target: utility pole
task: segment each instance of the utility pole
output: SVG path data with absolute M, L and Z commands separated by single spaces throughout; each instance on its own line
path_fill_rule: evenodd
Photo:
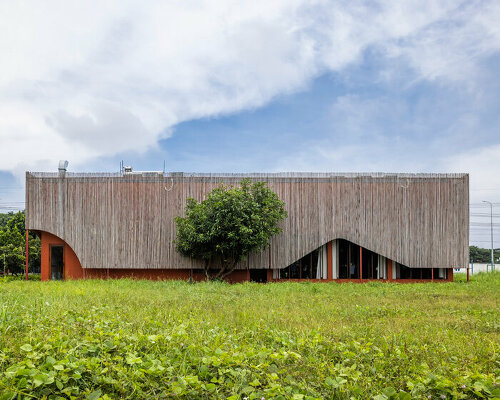
M 488 203 L 490 206 L 490 217 L 491 237 L 491 270 L 493 273 L 494 269 L 494 256 L 493 237 L 493 203 L 489 201 L 485 201 L 483 200 L 484 203 Z

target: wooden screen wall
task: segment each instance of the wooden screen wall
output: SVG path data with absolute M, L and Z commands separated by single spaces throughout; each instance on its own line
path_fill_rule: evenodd
M 289 216 L 282 224 L 284 232 L 272 240 L 270 249 L 258 254 L 253 254 L 238 268 L 283 268 L 329 241 L 338 238 L 343 238 L 412 268 L 445 268 L 467 265 L 469 238 L 469 179 L 467 174 L 303 174 L 299 173 L 234 175 L 230 174 L 132 174 L 75 174 L 31 173 L 26 174 L 26 222 L 29 229 L 50 232 L 65 240 L 74 250 L 84 268 L 199 268 L 200 264 L 176 254 L 173 242 L 176 236 L 174 216 L 183 215 L 186 197 L 191 197 L 200 200 L 220 182 L 235 185 L 244 177 L 266 182 L 286 204 Z

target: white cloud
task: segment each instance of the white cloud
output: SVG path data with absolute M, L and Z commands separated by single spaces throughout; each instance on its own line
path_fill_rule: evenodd
M 330 108 L 329 119 L 325 118 L 324 133 L 310 138 L 305 138 L 289 154 L 277 158 L 275 170 L 391 172 L 470 172 L 472 196 L 478 195 L 477 191 L 487 188 L 500 202 L 500 144 L 493 144 L 500 139 L 497 134 L 498 116 L 490 117 L 491 108 L 477 103 L 477 99 L 460 95 L 460 88 L 451 88 L 422 92 L 416 88 L 405 97 L 396 90 L 388 90 L 383 93 L 361 93 L 338 96 Z M 498 101 L 485 94 L 485 99 Z M 485 146 L 486 140 L 493 145 Z M 491 90 L 496 91 L 496 86 L 492 85 Z M 494 193 L 491 188 L 499 188 Z
M 94 2 L 54 1 L 43 2 L 1 2 L 0 7 L 0 160 L 0 170 L 11 171 L 36 167 L 53 168 L 54 161 L 65 157 L 77 166 L 94 157 L 110 155 L 125 151 L 147 151 L 177 123 L 195 118 L 218 115 L 261 106 L 276 96 L 303 89 L 314 77 L 326 71 L 340 71 L 359 61 L 365 49 L 371 46 L 384 50 L 389 56 L 401 58 L 425 78 L 461 80 L 468 74 L 474 74 L 478 59 L 498 51 L 500 40 L 498 25 L 499 6 L 494 2 L 473 2 L 471 6 L 449 1 L 409 1 L 367 4 L 361 1 L 340 2 L 295 0 L 236 2 L 228 0 L 159 2 L 108 1 Z
M 445 77 L 449 80 L 460 81 L 465 87 L 474 83 L 481 71 L 479 66 L 482 59 L 500 51 L 500 2 L 469 1 L 454 9 L 443 19 L 438 18 L 433 23 L 427 24 L 421 29 L 411 32 L 399 41 L 386 44 L 387 53 L 394 57 L 402 57 L 406 59 L 409 65 L 416 70 L 421 78 L 432 80 Z
M 443 163 L 449 172 L 464 171 L 469 173 L 471 213 L 470 220 L 472 224 L 470 230 L 470 244 L 485 248 L 489 248 L 490 232 L 490 208 L 488 204 L 483 203 L 483 201 L 489 201 L 494 203 L 493 213 L 498 214 L 500 209 L 500 144 L 497 145 L 487 146 L 476 149 L 470 149 L 466 152 L 445 158 Z M 494 235 L 494 246 L 498 247 L 499 241 L 498 236 L 498 232 L 495 228 Z M 494 217 L 494 223 L 498 223 L 498 218 Z
M 449 172 L 461 171 L 470 173 L 470 199 L 471 203 L 479 203 L 484 200 L 488 200 L 496 203 L 500 203 L 500 144 L 487 146 L 476 149 L 470 149 L 466 152 L 460 153 L 444 159 L 443 164 Z

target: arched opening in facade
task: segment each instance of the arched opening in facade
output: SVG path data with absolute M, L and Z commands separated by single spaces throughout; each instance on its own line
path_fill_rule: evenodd
M 411 268 L 345 239 L 335 239 L 314 250 L 285 268 L 273 270 L 273 280 L 299 280 L 350 281 L 371 280 L 394 281 L 420 281 L 443 280 L 452 280 L 453 275 L 449 268 Z
M 41 281 L 56 280 L 81 279 L 84 275 L 81 264 L 77 256 L 71 247 L 61 238 L 51 233 L 44 231 L 39 231 L 41 242 Z

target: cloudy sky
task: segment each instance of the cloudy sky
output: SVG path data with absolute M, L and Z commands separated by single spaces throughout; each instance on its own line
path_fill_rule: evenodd
M 0 207 L 22 207 L 24 170 L 56 171 L 58 159 L 70 160 L 70 171 L 118 171 L 120 159 L 140 170 L 162 170 L 164 159 L 168 171 L 213 172 L 309 171 L 366 172 L 470 172 L 473 221 L 484 222 L 487 208 L 476 207 L 483 199 L 499 203 L 495 212 L 500 215 L 500 11 L 500 1 L 446 1 L 434 0 L 368 1 L 254 0 L 250 2 L 218 0 L 210 1 L 48 1 L 0 2 Z M 488 232 L 479 226 L 471 228 L 473 242 L 487 248 Z

